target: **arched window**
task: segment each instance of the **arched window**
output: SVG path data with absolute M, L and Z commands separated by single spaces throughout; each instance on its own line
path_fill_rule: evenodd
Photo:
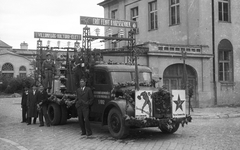
M 25 66 L 21 66 L 19 69 L 19 76 L 22 77 L 26 77 L 26 67 Z
M 218 63 L 219 81 L 222 82 L 233 82 L 233 49 L 232 45 L 230 41 L 226 39 L 222 39 L 224 40 L 221 40 L 218 46 Z
M 2 67 L 2 75 L 6 77 L 13 77 L 14 75 L 14 70 L 13 65 L 9 63 L 5 63 Z

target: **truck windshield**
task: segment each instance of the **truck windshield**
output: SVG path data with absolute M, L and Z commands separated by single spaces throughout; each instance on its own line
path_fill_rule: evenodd
M 113 80 L 113 84 L 124 83 L 131 82 L 135 82 L 135 72 L 111 72 L 112 80 Z M 147 72 L 142 72 L 140 73 L 139 74 L 139 83 L 150 83 L 151 81 L 151 73 Z

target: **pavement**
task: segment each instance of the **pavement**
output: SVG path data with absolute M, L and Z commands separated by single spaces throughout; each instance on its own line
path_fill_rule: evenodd
M 191 115 L 193 119 L 213 119 L 230 118 L 235 118 L 240 117 L 240 106 L 215 106 L 213 107 L 197 108 L 193 108 L 193 113 L 191 110 L 190 115 Z

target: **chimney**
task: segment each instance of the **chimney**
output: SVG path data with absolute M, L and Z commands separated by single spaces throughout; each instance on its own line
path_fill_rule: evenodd
M 28 49 L 28 45 L 29 44 L 25 43 L 25 40 L 24 42 L 20 44 L 20 48 L 23 49 Z

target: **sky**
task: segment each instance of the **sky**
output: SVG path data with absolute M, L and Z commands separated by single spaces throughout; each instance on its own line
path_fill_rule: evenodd
M 28 43 L 28 49 L 36 49 L 38 39 L 34 38 L 34 32 L 46 32 L 59 33 L 78 34 L 82 34 L 82 30 L 84 26 L 80 24 L 80 16 L 99 17 L 104 19 L 104 10 L 102 6 L 96 5 L 105 0 L 0 0 L 0 40 L 1 40 L 9 45 L 14 49 L 20 49 L 20 44 L 24 42 Z M 57 40 L 47 39 L 42 39 L 43 45 L 47 45 L 47 41 L 50 40 L 50 46 L 53 47 L 57 46 Z M 100 35 L 104 34 L 103 27 L 91 26 L 91 35 L 95 34 L 94 30 L 97 28 L 100 28 Z M 92 48 L 101 48 L 103 45 L 103 43 L 97 42 L 92 42 Z M 60 46 L 62 47 L 67 46 L 67 40 L 60 40 Z M 70 47 L 73 46 L 75 41 L 70 41 Z

